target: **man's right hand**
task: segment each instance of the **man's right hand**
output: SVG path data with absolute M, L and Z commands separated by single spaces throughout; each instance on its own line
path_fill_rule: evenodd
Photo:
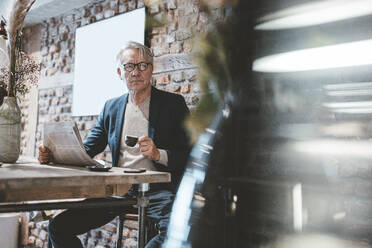
M 48 148 L 43 146 L 44 145 L 40 145 L 39 148 L 39 155 L 38 159 L 41 165 L 42 164 L 49 164 L 47 163 L 51 162 L 52 157 L 52 153 Z

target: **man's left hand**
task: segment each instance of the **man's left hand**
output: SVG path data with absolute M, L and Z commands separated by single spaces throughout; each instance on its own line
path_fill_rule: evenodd
M 143 136 L 139 138 L 138 142 L 140 149 L 141 153 L 146 157 L 152 160 L 154 160 L 156 161 L 160 159 L 160 153 L 153 141 L 150 137 L 146 136 Z

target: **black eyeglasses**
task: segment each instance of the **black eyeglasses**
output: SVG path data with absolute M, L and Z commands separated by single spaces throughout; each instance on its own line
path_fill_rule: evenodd
M 141 62 L 136 64 L 130 63 L 129 63 L 122 65 L 123 69 L 128 72 L 131 72 L 136 69 L 134 68 L 137 66 L 140 72 L 141 71 L 145 71 L 148 67 L 148 66 L 153 64 L 149 62 L 148 62 Z

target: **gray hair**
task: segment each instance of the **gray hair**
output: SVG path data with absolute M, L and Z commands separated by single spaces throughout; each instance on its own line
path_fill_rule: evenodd
M 145 56 L 145 54 L 148 58 L 150 63 L 153 63 L 153 57 L 154 57 L 153 53 L 150 48 L 137 42 L 132 41 L 128 41 L 119 51 L 116 57 L 116 58 L 118 64 L 118 68 L 121 64 L 121 59 L 123 55 L 124 52 L 129 49 L 139 49 L 140 56 Z

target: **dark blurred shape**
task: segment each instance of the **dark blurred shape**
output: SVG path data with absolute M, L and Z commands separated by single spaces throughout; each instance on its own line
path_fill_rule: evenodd
M 302 62 L 280 60 L 280 63 L 293 69 L 283 73 L 253 71 L 252 66 L 258 59 L 278 54 L 349 43 L 372 39 L 372 12 L 316 24 L 269 30 L 255 29 L 264 16 L 287 8 L 298 7 L 305 3 L 310 5 L 315 1 L 276 0 L 242 1 L 229 10 L 230 16 L 212 32 L 219 33 L 226 57 L 226 67 L 231 80 L 224 93 L 225 99 L 211 124 L 199 138 L 193 149 L 173 207 L 171 220 L 166 241 L 163 247 L 171 248 L 182 247 L 275 247 L 279 248 L 306 247 L 372 247 L 372 140 L 372 105 L 370 99 L 372 78 L 371 51 L 365 51 L 367 59 L 346 67 L 335 63 L 316 70 L 298 70 Z M 332 1 L 335 11 L 351 1 Z M 311 59 L 311 54 L 304 59 Z
M 2 105 L 4 97 L 7 96 L 7 92 L 5 88 L 1 87 L 1 84 L 0 87 L 0 107 Z
M 7 39 L 6 23 L 5 19 L 2 15 L 2 18 L 0 22 L 0 38 L 7 40 L 8 38 Z

